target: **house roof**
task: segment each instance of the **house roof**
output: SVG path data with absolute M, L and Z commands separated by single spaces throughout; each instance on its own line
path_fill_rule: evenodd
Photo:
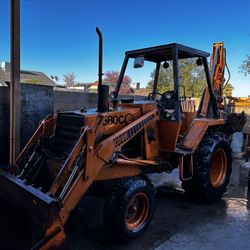
M 134 94 L 136 95 L 143 96 L 148 96 L 150 92 L 151 94 L 152 90 L 145 88 L 141 88 L 137 90 L 136 89 Z
M 46 75 L 44 73 L 35 71 L 21 70 L 20 73 L 20 82 L 22 83 L 31 84 L 48 86 L 52 86 L 52 87 L 56 86 L 55 82 Z M 6 69 L 7 70 L 0 68 L 0 86 L 7 86 L 6 82 L 10 82 L 10 71 Z

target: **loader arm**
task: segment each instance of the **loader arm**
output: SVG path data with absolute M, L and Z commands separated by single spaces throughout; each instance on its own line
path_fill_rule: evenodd
M 144 114 L 128 125 L 96 144 L 96 139 L 100 130 L 103 125 L 103 115 L 96 118 L 96 125 L 91 128 L 87 126 L 82 127 L 80 135 L 71 152 L 62 164 L 49 189 L 37 188 L 35 183 L 31 183 L 30 179 L 26 179 L 26 173 L 33 168 L 32 161 L 28 160 L 26 164 L 22 164 L 22 168 L 18 165 L 14 174 L 11 174 L 11 169 L 7 172 L 0 169 L 0 179 L 1 183 L 0 196 L 7 200 L 11 204 L 20 209 L 27 210 L 29 215 L 30 223 L 35 229 L 31 229 L 34 235 L 31 236 L 31 249 L 63 249 L 65 242 L 65 235 L 63 227 L 72 211 L 77 205 L 92 183 L 98 179 L 98 175 L 103 167 L 108 168 L 115 168 L 116 165 L 112 165 L 112 159 L 114 154 L 123 146 L 153 121 L 158 118 L 157 108 Z M 40 123 L 39 127 L 20 155 L 16 162 L 17 165 L 24 160 L 28 151 L 41 140 L 53 136 L 55 127 L 56 117 L 50 116 Z M 134 166 L 131 163 L 128 174 L 138 175 L 141 169 L 148 165 L 151 168 L 155 166 L 152 161 L 142 161 Z M 122 165 L 117 164 L 117 170 L 122 172 Z M 43 152 L 42 145 L 40 145 L 41 152 Z M 117 177 L 121 175 L 118 172 Z
M 64 225 L 71 212 L 76 206 L 89 187 L 94 181 L 102 168 L 104 166 L 110 162 L 114 153 L 117 151 L 137 134 L 141 131 L 150 123 L 157 118 L 157 110 L 152 110 L 139 118 L 124 128 L 117 132 L 98 144 L 95 148 L 94 144 L 95 138 L 95 134 L 93 130 L 89 129 L 87 133 L 86 146 L 87 144 L 86 153 L 86 160 L 85 167 L 81 170 L 73 184 L 68 189 L 63 198 L 61 202 L 62 208 L 60 212 L 60 216 Z
M 24 148 L 23 149 L 17 158 L 15 162 L 15 166 L 19 166 L 21 161 L 23 158 L 27 153 L 32 146 L 42 137 L 48 136 L 49 135 L 53 132 L 57 117 L 55 116 L 49 115 L 43 120 L 42 120 L 39 126 Z M 14 167 L 13 168 L 14 170 Z

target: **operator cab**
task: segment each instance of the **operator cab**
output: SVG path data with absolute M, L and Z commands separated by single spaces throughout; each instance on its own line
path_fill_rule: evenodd
M 206 75 L 208 87 L 211 89 L 211 83 L 209 77 L 209 70 L 207 60 L 209 53 L 182 45 L 175 43 L 170 44 L 129 51 L 125 52 L 125 57 L 115 91 L 112 94 L 112 102 L 117 104 L 118 100 L 117 97 L 123 85 L 122 83 L 125 73 L 131 73 L 130 64 L 132 64 L 135 70 L 139 71 L 143 68 L 147 71 L 143 74 L 139 72 L 139 75 L 145 78 L 145 74 L 150 75 L 149 71 L 154 73 L 150 74 L 152 78 L 149 84 L 151 88 L 151 92 L 148 96 L 148 100 L 156 101 L 159 111 L 161 119 L 169 119 L 177 121 L 181 121 L 185 117 L 184 113 L 189 105 L 184 105 L 188 98 L 192 98 L 186 96 L 185 87 L 181 87 L 182 77 L 179 69 L 181 66 L 183 60 L 188 60 L 192 59 L 196 62 L 196 66 L 204 68 L 204 75 Z M 120 102 L 133 102 L 133 96 L 122 98 Z M 162 79 L 160 72 L 161 70 L 167 73 L 163 76 L 167 79 Z
M 194 102 L 191 98 L 186 96 L 186 91 L 184 85 L 182 87 L 182 83 L 185 78 L 181 75 L 181 68 L 187 59 L 196 65 L 194 66 L 197 67 L 203 71 L 205 82 L 209 91 L 213 117 L 217 119 L 217 106 L 210 79 L 209 70 L 207 59 L 209 53 L 182 45 L 175 43 L 170 44 L 129 51 L 126 52 L 123 64 L 120 73 L 115 91 L 112 94 L 112 101 L 114 106 L 119 102 L 118 95 L 122 87 L 123 78 L 127 72 L 127 74 L 131 74 L 131 68 L 139 72 L 138 74 L 143 78 L 151 72 L 151 80 L 147 85 L 151 87 L 151 91 L 147 97 L 148 102 L 152 102 L 156 103 L 158 108 L 160 121 L 159 126 L 159 133 L 161 138 L 164 138 L 164 143 L 167 142 L 166 149 L 175 150 L 178 138 L 182 137 L 187 131 L 194 117 L 199 115 L 199 109 L 196 113 Z M 143 74 L 139 71 L 142 69 L 147 71 Z M 130 98 L 130 102 L 133 102 L 133 98 Z M 163 77 L 161 71 L 165 72 Z M 195 73 L 189 71 L 190 75 Z M 188 84 L 196 84 L 191 82 Z M 123 98 L 120 102 L 124 102 Z

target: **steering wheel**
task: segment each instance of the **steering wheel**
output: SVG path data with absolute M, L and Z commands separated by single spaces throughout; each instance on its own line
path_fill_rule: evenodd
M 174 112 L 169 112 L 170 109 L 176 109 L 173 107 L 171 107 L 174 104 L 171 104 L 171 100 L 173 100 L 174 96 L 174 92 L 172 91 L 167 91 L 162 94 L 157 92 L 153 92 L 149 93 L 148 98 L 148 100 L 154 100 L 158 103 L 157 104 L 160 114 L 160 116 L 165 119 L 166 118 L 171 118 L 174 114 Z M 157 95 L 161 97 L 158 99 L 155 98 L 156 94 Z M 170 105 L 170 108 L 169 106 Z
M 157 102 L 157 106 L 159 110 L 160 114 L 160 116 L 164 117 L 166 112 L 165 113 L 165 109 L 161 101 L 162 99 L 166 99 L 166 97 L 162 94 L 158 92 L 153 92 L 149 93 L 149 94 L 147 98 L 148 100 L 152 100 Z M 156 95 L 160 96 L 160 98 L 158 99 L 156 99 Z
M 151 92 L 150 94 L 149 92 L 147 99 L 150 100 L 154 100 L 158 102 L 161 100 L 158 100 L 154 97 L 157 95 L 158 95 L 162 98 L 164 98 L 166 97 L 162 94 L 158 92 Z

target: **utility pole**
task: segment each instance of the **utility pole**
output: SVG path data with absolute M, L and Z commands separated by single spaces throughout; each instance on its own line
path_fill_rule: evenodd
M 20 148 L 20 0 L 10 0 L 10 62 L 11 66 L 10 83 L 10 125 L 9 148 L 9 160 L 11 164 L 13 164 L 19 152 Z

